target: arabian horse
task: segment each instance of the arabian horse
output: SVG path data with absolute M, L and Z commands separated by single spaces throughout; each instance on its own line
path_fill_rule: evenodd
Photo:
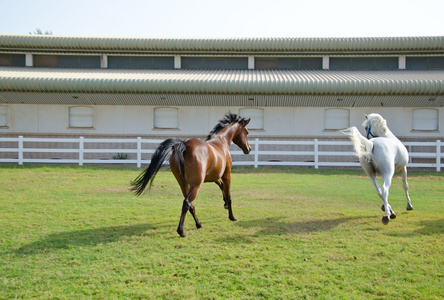
M 176 139 L 168 139 L 161 143 L 153 155 L 149 167 L 136 178 L 132 183 L 132 189 L 136 195 L 140 195 L 149 184 L 148 189 L 152 187 L 153 181 L 157 173 L 166 159 L 170 155 L 169 163 L 172 172 L 180 186 L 182 193 L 185 198 L 183 202 L 182 211 L 177 232 L 181 237 L 186 237 L 183 230 L 186 214 L 189 210 L 194 218 L 197 229 L 202 227 L 196 215 L 195 207 L 193 202 L 196 197 L 201 186 L 205 182 L 215 182 L 223 192 L 224 206 L 228 211 L 230 220 L 236 221 L 232 211 L 231 198 L 230 193 L 232 160 L 230 153 L 230 146 L 232 142 L 241 148 L 245 154 L 249 154 L 251 150 L 248 140 L 248 131 L 246 127 L 251 119 L 246 119 L 234 114 L 229 113 L 224 116 L 209 134 L 205 141 L 196 138 L 184 140 Z
M 366 115 L 366 119 L 362 124 L 366 131 L 366 137 L 362 136 L 355 126 L 341 131 L 345 134 L 349 135 L 361 165 L 375 187 L 379 197 L 383 200 L 384 205 L 380 208 L 385 212 L 381 222 L 387 226 L 391 218 L 395 220 L 396 216 L 388 201 L 389 191 L 394 173 L 400 171 L 404 190 L 406 195 L 407 206 L 406 210 L 413 210 L 408 192 L 407 173 L 408 153 L 406 148 L 401 142 L 389 129 L 385 120 L 379 114 L 374 113 Z M 380 174 L 382 179 L 382 187 L 379 186 L 376 178 L 376 174 Z

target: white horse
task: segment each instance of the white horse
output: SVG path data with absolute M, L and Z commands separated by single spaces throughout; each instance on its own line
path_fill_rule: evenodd
M 379 114 L 373 113 L 366 116 L 366 120 L 362 123 L 367 133 L 367 137 L 362 136 L 356 127 L 352 127 L 341 131 L 350 137 L 363 170 L 367 173 L 379 196 L 383 201 L 384 205 L 380 208 L 385 212 L 382 220 L 383 224 L 387 225 L 391 219 L 397 218 L 388 201 L 389 191 L 394 173 L 400 171 L 401 173 L 403 186 L 406 196 L 407 206 L 407 210 L 413 210 L 408 192 L 407 173 L 408 153 L 406 148 L 401 142 L 388 128 L 385 120 Z M 378 184 L 376 176 L 379 172 L 383 182 L 382 189 Z

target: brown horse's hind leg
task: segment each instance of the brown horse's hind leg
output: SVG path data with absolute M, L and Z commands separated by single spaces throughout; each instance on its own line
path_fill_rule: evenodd
M 202 224 L 199 221 L 196 215 L 195 211 L 195 207 L 193 203 L 190 203 L 190 207 L 189 210 L 193 217 L 195 221 L 197 229 L 198 228 L 202 228 Z
M 187 196 L 185 198 L 183 202 L 182 211 L 179 224 L 177 229 L 177 233 L 182 237 L 186 237 L 186 236 L 183 231 L 184 223 L 186 215 L 186 214 L 190 209 L 190 211 L 195 219 L 197 228 L 200 228 L 199 225 L 201 226 L 200 222 L 198 221 L 196 216 L 195 215 L 194 203 L 193 205 L 192 203 L 196 197 L 200 187 L 200 184 L 199 186 L 195 186 L 191 187 L 189 192 Z
M 182 211 L 178 228 L 177 229 L 177 233 L 182 237 L 186 237 L 186 236 L 183 231 L 183 227 L 186 215 L 186 214 L 190 208 L 190 204 L 187 198 L 185 198 L 183 202 Z
M 182 237 L 186 237 L 183 231 L 183 227 L 187 211 L 190 211 L 195 219 L 197 228 L 201 227 L 200 221 L 199 223 L 200 227 L 198 225 L 198 221 L 195 215 L 195 210 L 194 205 L 191 204 L 189 200 L 190 188 L 183 175 L 179 170 L 178 167 L 174 161 L 170 161 L 171 170 L 176 179 L 180 186 L 183 195 L 185 199 L 184 198 L 182 209 L 179 225 L 177 229 L 177 233 Z
M 183 174 L 181 174 L 177 166 L 174 161 L 170 161 L 170 166 L 171 170 L 177 181 L 181 189 L 183 196 L 185 197 L 188 195 L 190 188 L 188 184 L 185 179 Z

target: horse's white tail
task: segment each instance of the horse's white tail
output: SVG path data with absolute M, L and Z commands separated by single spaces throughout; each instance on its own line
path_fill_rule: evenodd
M 359 131 L 356 127 L 352 127 L 341 131 L 343 133 L 349 136 L 354 146 L 354 147 L 356 154 L 359 158 L 363 158 L 367 160 L 367 161 L 371 161 L 372 150 L 373 148 L 373 143 L 372 141 L 365 138 Z

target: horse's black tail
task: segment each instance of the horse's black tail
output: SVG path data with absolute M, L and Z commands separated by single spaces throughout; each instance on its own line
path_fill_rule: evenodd
M 181 173 L 183 172 L 184 158 L 184 154 L 186 147 L 185 142 L 181 140 L 172 138 L 166 140 L 160 144 L 151 158 L 151 162 L 147 169 L 138 176 L 135 180 L 131 182 L 132 187 L 131 190 L 135 192 L 136 195 L 141 195 L 149 183 L 148 190 L 151 189 L 155 176 L 162 166 L 164 162 L 168 157 L 171 151 L 173 156 L 175 160 L 178 164 L 180 168 Z

